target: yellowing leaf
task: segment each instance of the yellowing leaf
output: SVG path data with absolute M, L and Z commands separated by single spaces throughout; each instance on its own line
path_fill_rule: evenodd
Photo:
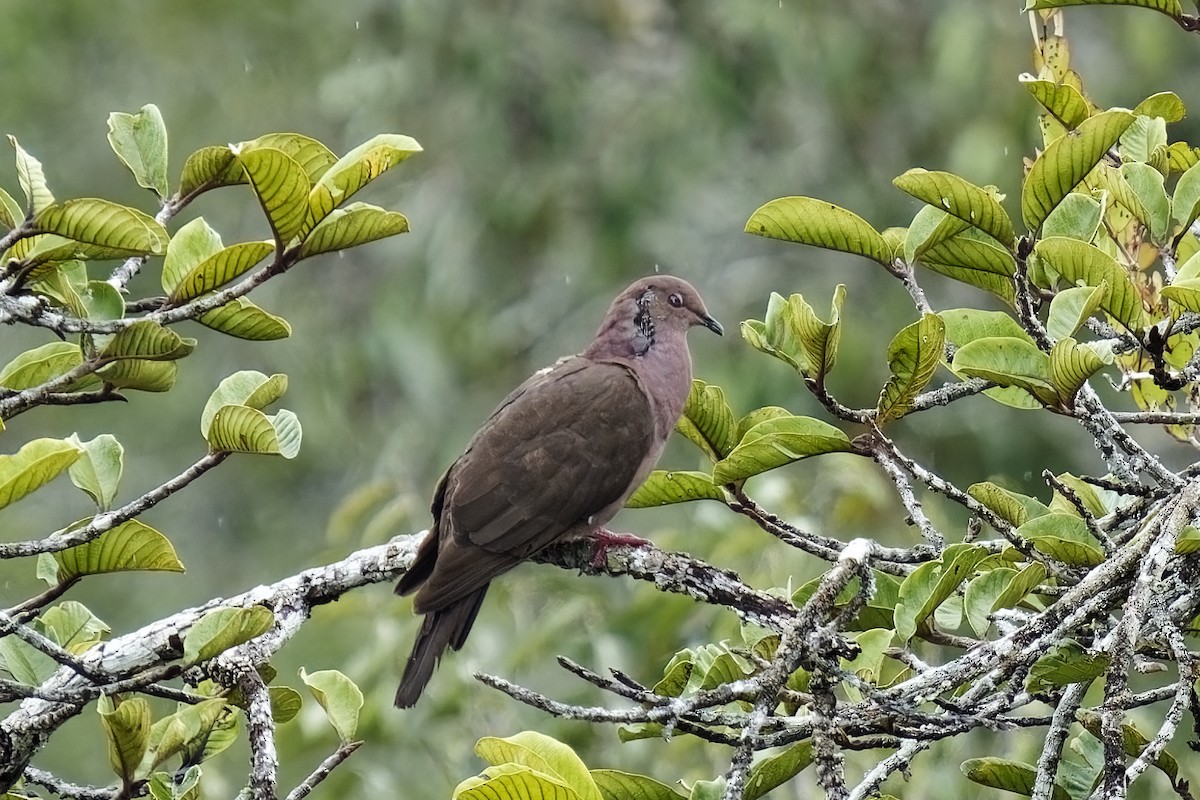
M 1068 193 L 1086 176 L 1133 121 L 1134 115 L 1122 110 L 1110 110 L 1096 115 L 1083 122 L 1073 131 L 1051 142 L 1036 160 L 1025 178 L 1021 199 L 1023 221 L 1031 231 L 1036 231 L 1049 214 Z
M 836 205 L 815 198 L 795 196 L 773 200 L 763 205 L 752 214 L 745 227 L 747 233 L 865 256 L 885 265 L 891 262 L 891 249 L 879 232 L 857 215 Z

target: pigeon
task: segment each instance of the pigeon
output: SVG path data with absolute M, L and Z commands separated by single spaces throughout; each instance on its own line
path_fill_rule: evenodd
M 461 649 L 493 579 L 557 541 L 592 536 L 599 544 L 618 536 L 604 528 L 653 469 L 684 408 L 690 390 L 692 367 L 685 333 L 699 324 L 720 335 L 724 331 L 691 284 L 675 276 L 655 275 L 635 282 L 614 299 L 591 343 L 578 355 L 566 357 L 533 375 L 510 394 L 488 418 L 437 484 L 431 507 L 433 522 L 412 564 L 396 585 L 397 595 L 415 594 L 413 609 L 424 618 L 395 697 L 396 707 L 409 708 L 416 703 L 446 648 Z

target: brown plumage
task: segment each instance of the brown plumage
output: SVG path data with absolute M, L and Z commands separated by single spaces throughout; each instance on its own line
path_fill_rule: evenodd
M 529 378 L 500 404 L 439 482 L 432 505 L 433 523 L 409 571 L 400 580 L 395 591 L 403 596 L 416 591 L 413 610 L 425 616 L 394 701 L 398 707 L 411 707 L 419 698 L 445 648 L 461 649 L 492 580 L 556 540 L 594 534 L 617 513 L 655 464 L 684 407 L 691 381 L 691 363 L 685 335 L 696 324 L 723 333 L 694 288 L 680 278 L 658 275 L 636 281 L 613 301 L 594 339 L 581 354 L 565 358 Z

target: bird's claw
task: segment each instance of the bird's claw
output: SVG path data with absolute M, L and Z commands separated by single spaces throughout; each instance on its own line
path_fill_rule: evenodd
M 600 527 L 591 536 L 594 548 L 590 564 L 594 567 L 600 567 L 606 564 L 608 550 L 617 546 L 642 547 L 653 545 L 649 540 L 627 533 L 616 533 Z

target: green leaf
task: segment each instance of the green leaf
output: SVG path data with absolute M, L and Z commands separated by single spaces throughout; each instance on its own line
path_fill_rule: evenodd
M 405 215 L 363 203 L 353 203 L 342 209 L 334 209 L 306 236 L 300 252 L 300 257 L 305 258 L 323 253 L 346 249 L 373 241 L 409 232 L 409 224 Z
M 274 623 L 274 614 L 265 606 L 252 606 L 247 608 L 216 608 L 206 613 L 194 623 L 184 638 L 184 663 L 192 664 L 207 660 L 229 649 L 246 642 L 268 631 Z
M 1168 146 L 1167 151 L 1169 168 L 1171 172 L 1183 172 L 1200 163 L 1200 147 L 1193 147 L 1186 142 L 1175 142 Z
M 780 406 L 766 406 L 750 412 L 739 420 L 736 427 L 736 440 L 740 442 L 748 431 L 756 425 L 767 420 L 790 416 L 790 412 Z
M 298 454 L 302 436 L 302 428 L 294 412 L 282 408 L 275 416 L 269 416 L 256 409 L 241 405 L 225 405 L 215 411 L 206 439 L 215 452 L 237 452 L 253 454 L 279 455 L 290 460 Z
M 173 303 L 181 303 L 207 293 L 233 280 L 247 272 L 259 263 L 273 251 L 273 244 L 268 241 L 251 241 L 232 245 L 210 256 L 181 276 L 176 286 L 172 289 L 168 298 Z
M 683 413 L 676 425 L 676 430 L 699 448 L 714 462 L 728 455 L 737 442 L 735 438 L 736 425 L 732 411 L 722 389 L 718 386 L 708 384 L 700 380 L 693 379 Z
M 1017 387 L 1028 392 L 1040 402 L 1052 406 L 1057 404 L 1058 396 L 1051 382 L 1049 357 L 1035 346 L 1022 339 L 999 337 L 977 339 L 960 348 L 955 355 L 952 363 L 955 373 L 984 379 L 1005 387 Z
M 1026 176 L 1022 191 L 1021 204 L 1023 221 L 1031 231 L 1036 231 L 1058 203 L 1081 182 L 1133 121 L 1134 115 L 1122 110 L 1110 110 L 1098 114 L 1082 122 L 1074 131 L 1051 142 L 1037 159 Z
M 280 247 L 286 247 L 301 230 L 308 209 L 306 202 L 311 186 L 308 176 L 297 162 L 281 150 L 248 142 L 233 149 L 244 170 L 266 214 L 272 230 Z
M 141 359 L 153 361 L 172 361 L 186 356 L 194 350 L 195 340 L 185 338 L 156 322 L 144 319 L 137 320 L 111 337 L 103 346 L 99 354 L 102 359 L 110 360 L 121 359 Z
M 1110 288 L 1108 300 L 1102 304 L 1102 308 L 1131 331 L 1139 331 L 1145 324 L 1145 317 L 1140 294 L 1131 281 L 1127 272 L 1108 254 L 1088 243 L 1062 237 L 1053 237 L 1040 240 L 1035 246 L 1035 253 L 1047 262 L 1072 285 L 1100 286 L 1106 281 Z
M 199 765 L 191 765 L 181 773 L 154 772 L 149 776 L 147 787 L 152 800 L 199 800 L 200 796 L 198 786 L 202 771 Z
M 275 402 L 286 393 L 288 386 L 288 379 L 285 374 L 277 373 L 269 377 L 260 372 L 252 370 L 243 370 L 234 373 L 223 379 L 209 397 L 202 412 L 200 421 L 201 433 L 207 437 L 213 419 L 218 409 L 226 405 L 241 405 L 260 410 Z
M 123 470 L 123 447 L 113 435 L 105 433 L 98 436 L 87 442 L 81 442 L 76 435 L 72 434 L 73 441 L 81 447 L 83 452 L 80 458 L 69 467 L 69 475 L 72 483 L 92 497 L 100 510 L 105 511 L 109 509 L 116 494 Z
M 167 162 L 168 158 L 166 126 L 159 110 L 154 104 L 147 104 L 136 114 L 116 112 L 110 113 L 108 120 L 108 142 L 118 157 L 129 169 L 140 186 L 152 190 L 162 199 L 168 196 Z
M 81 364 L 83 360 L 82 352 L 78 344 L 62 341 L 55 341 L 20 354 L 13 359 L 0 370 L 0 386 L 16 391 L 32 388 L 68 372 Z
M 927 386 L 944 355 L 945 327 L 941 318 L 935 314 L 924 314 L 921 320 L 902 329 L 893 339 L 888 348 L 887 358 L 892 377 L 882 390 L 878 401 L 876 423 L 881 425 L 904 416 L 908 411 L 917 395 Z
M 181 573 L 185 570 L 169 540 L 160 532 L 136 520 L 130 520 L 104 533 L 95 540 L 52 554 L 59 567 L 57 577 L 59 584 L 86 575 L 133 571 L 164 571 Z
M 15 149 L 18 178 L 26 199 L 26 208 L 36 215 L 56 201 L 48 188 L 41 163 L 22 148 L 14 136 L 7 135 L 8 142 Z
M 1011 221 L 1000 204 L 1001 196 L 993 189 L 981 188 L 961 177 L 952 173 L 913 168 L 893 180 L 896 187 L 916 198 L 945 211 L 990 235 L 1006 247 L 1011 246 L 1016 238 Z
M 212 329 L 237 338 L 256 341 L 278 340 L 291 336 L 291 326 L 285 319 L 267 312 L 246 298 L 240 297 L 200 316 L 196 321 Z
M 948 213 L 941 208 L 930 205 L 923 205 L 914 216 L 903 236 L 903 254 L 905 262 L 913 263 L 927 251 L 945 241 L 967 230 L 975 230 L 966 222 Z M 994 239 L 983 234 L 976 230 L 981 236 L 994 243 Z
M 175 713 L 160 719 L 151 726 L 149 737 L 149 748 L 140 765 L 139 773 L 144 775 L 176 754 L 180 755 L 184 763 L 195 762 L 202 757 L 208 740 L 216 726 L 228 715 L 230 707 L 223 698 L 217 697 L 194 704 L 179 704 Z
M 1161 295 L 1172 303 L 1187 311 L 1200 311 L 1200 279 L 1194 278 L 1181 280 L 1177 278 L 1172 285 L 1161 288 Z
M 306 135 L 295 133 L 270 133 L 256 138 L 253 142 L 254 146 L 274 148 L 283 152 L 298 163 L 308 177 L 311 183 L 315 183 L 338 159 L 323 143 Z
M 745 227 L 747 233 L 864 256 L 885 265 L 891 264 L 891 249 L 879 232 L 857 215 L 836 205 L 815 198 L 795 196 L 776 199 L 764 204 L 751 215 Z
M 99 198 L 77 198 L 45 206 L 34 216 L 33 225 L 39 232 L 56 234 L 78 242 L 146 254 L 163 255 L 170 239 L 161 224 L 141 211 Z
M 1072 287 L 1058 291 L 1051 301 L 1046 327 L 1047 333 L 1056 341 L 1074 336 L 1091 316 L 1099 310 L 1107 299 L 1110 291 L 1107 281 L 1102 280 L 1098 286 Z
M 626 508 L 645 508 L 706 499 L 727 502 L 723 491 L 713 483 L 713 479 L 709 474 L 701 472 L 654 470 L 626 502 Z
M 1090 343 L 1081 345 L 1072 338 L 1068 337 L 1060 340 L 1055 344 L 1050 354 L 1050 374 L 1051 382 L 1062 404 L 1073 408 L 1075 396 L 1089 378 L 1107 364 L 1111 364 L 1113 360 L 1110 346 L 1105 353 L 1100 352 L 1097 345 Z
M 117 388 L 124 388 L 150 392 L 166 392 L 174 386 L 178 373 L 178 365 L 176 361 L 156 361 L 141 359 L 121 359 L 102 368 L 96 372 L 104 381 Z
M 846 300 L 846 285 L 840 283 L 833 291 L 833 300 L 829 306 L 829 322 L 822 321 L 802 295 L 794 294 L 787 299 L 787 308 L 781 323 L 792 326 L 794 336 L 799 342 L 808 365 L 803 371 L 822 384 L 838 360 L 838 346 L 841 341 L 841 306 Z M 767 328 L 767 339 L 773 338 L 769 322 Z
M 338 670 L 323 670 L 309 674 L 302 667 L 298 673 L 302 681 L 323 709 L 342 742 L 354 741 L 364 700 L 361 690 L 346 676 Z
M 1086 101 L 1080 92 L 1073 86 L 1038 79 L 1026 74 L 1017 78 L 1042 106 L 1068 129 L 1073 129 L 1089 117 L 1089 109 Z
M 1200 552 L 1200 529 L 1190 525 L 1186 525 L 1181 531 L 1176 540 L 1174 551 L 1178 554 L 1187 555 Z
M 15 636 L 10 635 L 0 639 L 0 660 L 5 668 L 18 683 L 30 686 L 39 686 L 58 670 L 60 665 L 51 658 Z
M 1139 217 L 1148 230 L 1150 239 L 1153 243 L 1164 243 L 1170 232 L 1171 204 L 1164 187 L 1164 177 L 1160 172 L 1146 163 L 1123 163 L 1119 170 L 1145 210 L 1145 217 Z
M 1179 0 L 1027 0 L 1024 10 L 1028 11 L 1079 5 L 1112 5 L 1135 6 L 1155 10 L 1177 19 L 1181 17 L 1183 12 Z
M 7 506 L 39 488 L 70 467 L 82 454 L 83 450 L 79 445 L 68 439 L 39 438 L 29 442 L 12 455 L 0 455 L 0 508 Z
M 472 777 L 459 784 L 453 791 L 451 800 L 581 800 L 581 795 L 572 787 L 528 767 L 512 764 L 486 768 L 480 776 Z
M 773 291 L 770 296 L 764 321 L 749 320 L 742 323 L 742 335 L 752 347 L 783 361 L 802 374 L 809 374 L 812 369 L 802 343 L 797 316 L 799 306 Z
M 1051 687 L 1077 683 L 1088 683 L 1102 676 L 1108 667 L 1109 657 L 1102 653 L 1088 653 L 1078 642 L 1069 639 L 1055 645 L 1035 662 L 1031 668 L 1026 683 L 1028 690 L 1037 693 L 1051 691 Z
M 925 563 L 908 575 L 900 585 L 898 602 L 895 608 L 895 632 L 902 642 L 910 640 L 920 626 L 957 588 L 962 582 L 970 577 L 978 563 L 989 555 L 985 547 L 963 544 L 947 546 L 939 561 Z
M 1040 562 L 1034 561 L 1023 567 L 1012 579 L 1006 588 L 993 602 L 992 611 L 1004 608 L 1014 608 L 1028 596 L 1045 578 L 1047 573 L 1045 566 Z
M 103 694 L 98 701 L 97 708 L 108 743 L 109 765 L 126 786 L 135 779 L 137 769 L 147 749 L 150 729 L 150 705 L 144 698 L 136 697 L 122 700 L 116 705 L 111 697 Z
M 1154 94 L 1141 101 L 1133 110 L 1132 114 L 1153 118 L 1158 117 L 1169 123 L 1179 122 L 1186 117 L 1186 107 L 1178 95 L 1173 92 L 1166 91 Z
M 1037 550 L 1071 566 L 1095 567 L 1104 561 L 1104 552 L 1098 541 L 1088 530 L 1085 522 L 1078 516 L 1061 512 L 1054 512 L 1028 520 L 1016 530 L 1016 534 L 1029 541 Z
M 97 617 L 84 604 L 74 601 L 65 601 L 46 610 L 39 621 L 46 636 L 60 646 L 75 654 L 85 652 L 112 630 L 105 622 Z
M 15 228 L 24 220 L 25 216 L 24 212 L 16 201 L 8 192 L 0 187 L 0 223 L 10 229 Z
M 384 173 L 423 149 L 412 137 L 395 134 L 380 134 L 363 143 L 346 154 L 324 172 L 318 180 L 314 181 L 307 199 L 307 212 L 301 231 L 303 237 L 330 214 L 335 208 L 341 206 L 358 191 Z
M 807 457 L 834 452 L 844 452 L 852 450 L 850 441 L 844 432 L 819 420 L 809 417 L 788 415 L 766 420 L 749 429 L 738 444 L 727 457 L 715 464 L 713 471 L 713 482 L 721 485 L 738 482 L 761 473 Z
M 1042 227 L 1043 238 L 1062 236 L 1086 242 L 1092 241 L 1099 229 L 1103 214 L 1101 203 L 1093 196 L 1079 192 L 1071 192 L 1060 202 L 1044 221 Z
M 1014 526 L 1022 525 L 1031 518 L 1049 513 L 1050 509 L 1035 498 L 1010 491 L 990 482 L 981 482 L 971 485 L 967 490 L 968 495 Z
M 646 776 L 607 769 L 590 770 L 590 776 L 597 787 L 603 800 L 679 800 L 682 796 L 669 786 Z
M 223 244 L 219 233 L 212 229 L 202 217 L 197 217 L 179 228 L 168 245 L 163 264 L 161 279 L 162 288 L 169 294 L 174 294 L 180 287 L 185 277 L 194 271 L 198 265 L 222 250 Z
M 965 589 L 963 603 L 964 615 L 975 634 L 982 639 L 991 626 L 990 616 L 995 602 L 1018 572 L 1014 569 L 1004 567 L 991 570 L 970 581 Z
M 228 146 L 208 146 L 194 152 L 186 160 L 181 174 L 179 195 L 185 197 L 222 186 L 241 184 L 248 182 L 242 166 Z
M 1119 139 L 1119 147 L 1123 162 L 1138 162 L 1147 167 L 1157 151 L 1168 144 L 1165 119 L 1135 114 L 1135 119 Z
M 124 318 L 124 301 L 120 292 L 113 286 L 106 281 L 96 280 L 89 280 L 84 292 L 79 295 L 88 319 L 106 321 Z
M 1036 769 L 1025 763 L 997 757 L 973 758 L 963 762 L 961 768 L 964 775 L 973 782 L 986 786 L 1026 796 L 1032 796 L 1036 775 Z M 1052 796 L 1053 800 L 1074 800 L 1061 786 L 1054 785 Z
M 272 716 L 276 724 L 283 724 L 296 717 L 303 705 L 303 699 L 299 692 L 287 686 L 268 686 Z
M 550 737 L 535 731 L 523 731 L 507 738 L 485 737 L 478 741 L 475 748 L 476 755 L 493 766 L 512 764 L 528 768 L 570 788 L 584 800 L 602 800 L 602 796 L 585 765 L 570 747 Z
M 1198 162 L 1183 173 L 1179 178 L 1174 191 L 1172 203 L 1172 215 L 1174 224 L 1180 229 L 1181 233 L 1189 229 L 1194 221 L 1200 216 L 1200 162 Z
M 757 800 L 793 778 L 813 762 L 813 745 L 811 741 L 801 741 L 771 755 L 759 759 L 752 766 L 748 774 L 742 800 Z

